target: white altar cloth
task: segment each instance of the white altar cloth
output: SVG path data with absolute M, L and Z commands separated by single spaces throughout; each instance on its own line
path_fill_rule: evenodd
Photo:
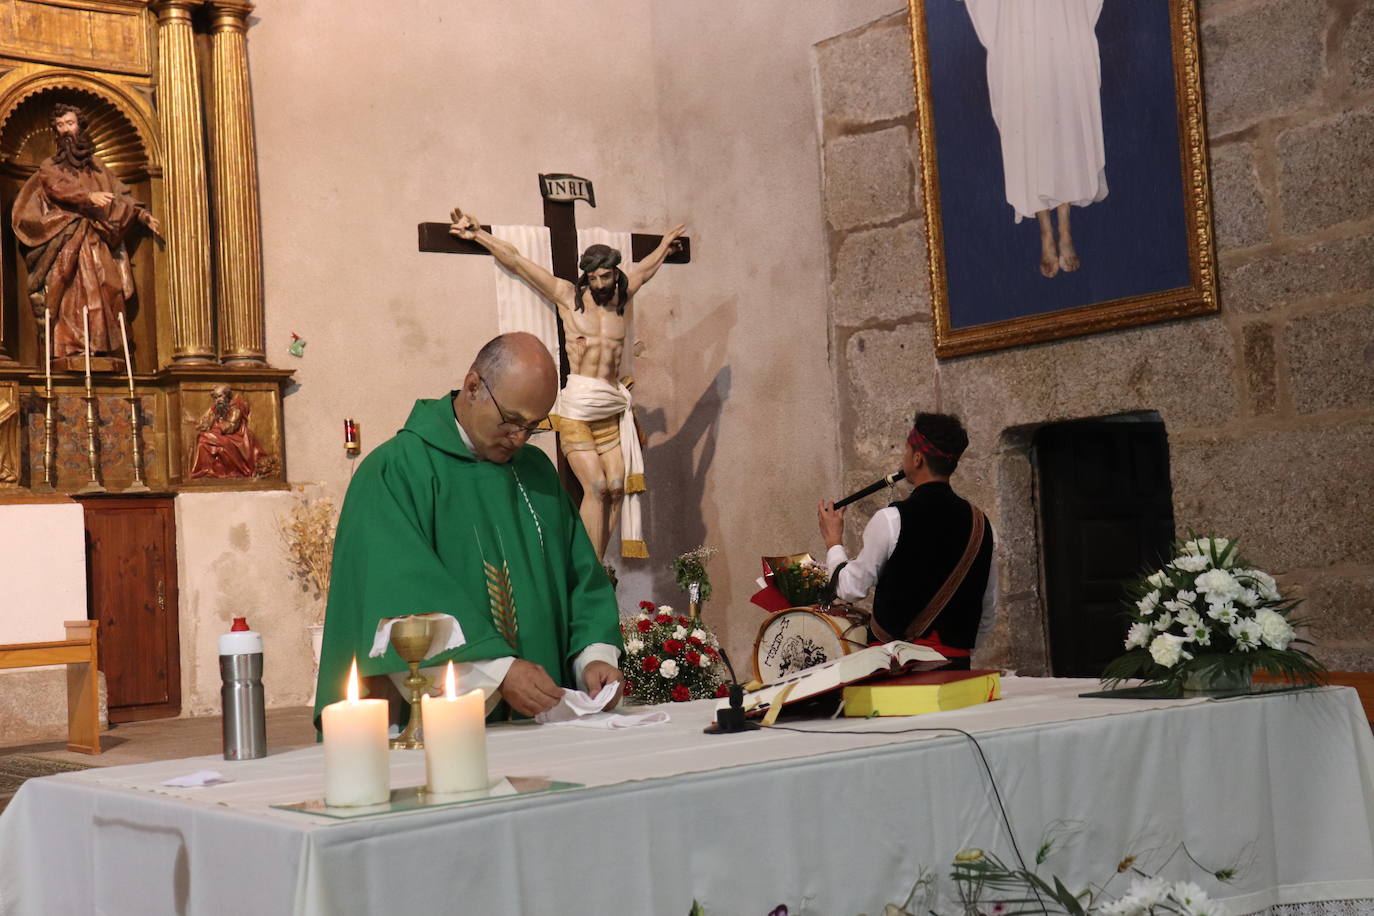
M 1175 860 L 1166 875 L 1194 880 L 1238 914 L 1280 904 L 1374 897 L 1374 743 L 1353 690 L 1336 688 L 1218 701 L 1145 701 L 1078 698 L 1095 682 L 1006 677 L 1002 702 L 915 718 L 795 722 L 796 727 L 827 732 L 864 730 L 865 736 L 772 731 L 705 737 L 712 703 L 671 704 L 672 723 L 636 729 L 599 731 L 523 724 L 489 729 L 490 770 L 494 776 L 542 776 L 586 785 L 581 789 L 344 821 L 270 808 L 322 795 L 322 750 L 311 748 L 238 763 L 209 757 L 56 775 L 26 782 L 0 819 L 0 914 L 464 912 L 485 914 L 685 913 L 696 898 L 711 916 L 763 914 L 785 902 L 792 913 L 845 914 L 881 911 L 884 902 L 900 902 L 923 866 L 943 876 L 958 849 L 977 845 L 1012 862 L 1012 850 L 976 752 L 962 735 L 897 734 L 904 729 L 949 726 L 974 732 L 986 753 L 1024 855 L 1031 857 L 1044 829 L 1059 820 L 1082 823 L 1041 869 L 1073 887 L 1106 880 L 1128 853 L 1148 870 L 1182 842 L 1209 865 L 1241 865 L 1236 881 L 1224 886 Z M 422 751 L 392 753 L 392 787 L 423 782 Z M 167 778 L 211 767 L 235 781 L 199 789 L 161 786 Z

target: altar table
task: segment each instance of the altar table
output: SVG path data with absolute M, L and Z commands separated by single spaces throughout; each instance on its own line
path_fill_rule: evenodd
M 686 914 L 695 898 L 710 916 L 763 916 L 781 902 L 797 913 L 852 916 L 902 901 L 923 868 L 944 877 L 955 852 L 977 846 L 1013 863 L 1013 846 L 976 748 L 964 735 L 907 730 L 957 727 L 975 735 L 989 763 L 1020 849 L 1030 864 L 1046 829 L 1062 837 L 1039 871 L 1075 888 L 1108 881 L 1112 897 L 1127 890 L 1117 862 L 1134 854 L 1136 867 L 1153 872 L 1182 844 L 1209 868 L 1238 867 L 1234 882 L 1222 885 L 1175 854 L 1163 874 L 1195 881 L 1238 914 L 1286 904 L 1374 899 L 1374 742 L 1353 689 L 1331 688 L 1220 700 L 1080 699 L 1092 681 L 1007 677 L 998 703 L 912 718 L 806 720 L 787 723 L 820 734 L 770 730 L 723 736 L 702 735 L 713 703 L 670 704 L 671 723 L 616 731 L 526 724 L 489 728 L 490 769 L 494 776 L 538 776 L 582 784 L 584 788 L 341 821 L 269 807 L 322 796 L 323 754 L 318 746 L 239 763 L 208 757 L 62 774 L 26 782 L 0 819 L 0 914 L 344 914 L 349 913 L 580 914 Z M 422 751 L 392 752 L 392 788 L 418 785 L 425 778 Z M 202 769 L 218 769 L 234 781 L 201 788 L 165 788 L 163 780 Z

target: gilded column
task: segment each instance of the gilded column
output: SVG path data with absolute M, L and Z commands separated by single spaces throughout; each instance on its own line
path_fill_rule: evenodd
M 166 229 L 169 297 L 171 301 L 173 359 L 179 363 L 215 362 L 216 354 L 213 335 L 207 179 L 199 80 L 191 16 L 201 0 L 156 0 L 154 5 L 158 16 L 159 110 L 165 159 Z
M 216 287 L 219 310 L 220 353 L 226 365 L 265 365 L 265 351 L 258 194 L 252 101 L 245 42 L 246 20 L 254 5 L 244 0 L 212 0 L 211 158 L 215 208 L 216 251 L 218 268 Z

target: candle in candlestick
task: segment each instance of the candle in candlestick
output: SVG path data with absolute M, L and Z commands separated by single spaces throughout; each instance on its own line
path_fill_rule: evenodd
M 390 798 L 389 750 L 387 738 L 388 720 L 388 703 L 380 699 L 360 699 L 356 659 L 350 671 L 346 699 L 326 706 L 322 712 L 325 773 L 325 804 L 332 807 L 355 807 L 384 803 Z
M 428 790 L 436 795 L 489 789 L 485 733 L 485 698 L 482 689 L 475 689 L 462 696 L 457 695 L 453 664 L 449 662 L 446 675 L 446 688 L 444 697 L 422 696 L 422 714 Z
M 45 332 L 44 336 L 45 358 L 45 378 L 48 391 L 51 392 L 51 354 L 52 350 L 51 335 L 50 310 L 46 305 L 44 311 Z
M 135 393 L 128 339 L 124 315 L 122 311 L 119 315 L 119 320 L 129 388 L 129 395 L 131 399 L 135 397 Z
M 84 343 L 85 369 L 85 377 L 88 388 L 91 382 L 91 363 L 89 317 L 89 306 L 83 306 L 83 321 Z

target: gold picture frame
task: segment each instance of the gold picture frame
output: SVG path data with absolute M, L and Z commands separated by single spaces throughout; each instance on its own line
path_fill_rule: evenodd
M 1028 96 L 1003 70 L 990 77 L 989 48 L 1005 50 L 1007 32 L 976 28 L 977 0 L 909 0 L 921 183 L 924 192 L 936 356 L 943 358 L 1101 332 L 1213 312 L 1219 308 L 1201 86 L 1196 0 L 1057 0 L 1065 5 L 1099 9 L 1087 27 L 1094 53 L 1098 88 L 1101 197 L 1080 206 L 1062 205 L 1074 226 L 1089 222 L 1088 243 L 1072 238 L 1058 260 L 1049 257 L 1036 225 L 1007 229 L 1016 208 L 1005 175 L 1024 172 L 1007 158 L 1023 147 L 1001 138 L 1002 123 L 1011 124 L 1006 98 Z M 993 202 L 988 175 L 1002 175 L 1003 199 Z M 1132 236 L 1131 222 L 1147 211 L 1151 228 Z M 997 97 L 986 88 L 994 83 L 1002 88 L 1003 121 L 996 119 Z M 1034 216 L 1042 220 L 1063 217 L 1048 207 Z M 1021 106 L 1023 123 L 1043 125 L 1023 114 L 1036 103 Z M 982 79 L 982 99 L 971 87 Z M 989 129 L 997 152 L 988 153 Z

